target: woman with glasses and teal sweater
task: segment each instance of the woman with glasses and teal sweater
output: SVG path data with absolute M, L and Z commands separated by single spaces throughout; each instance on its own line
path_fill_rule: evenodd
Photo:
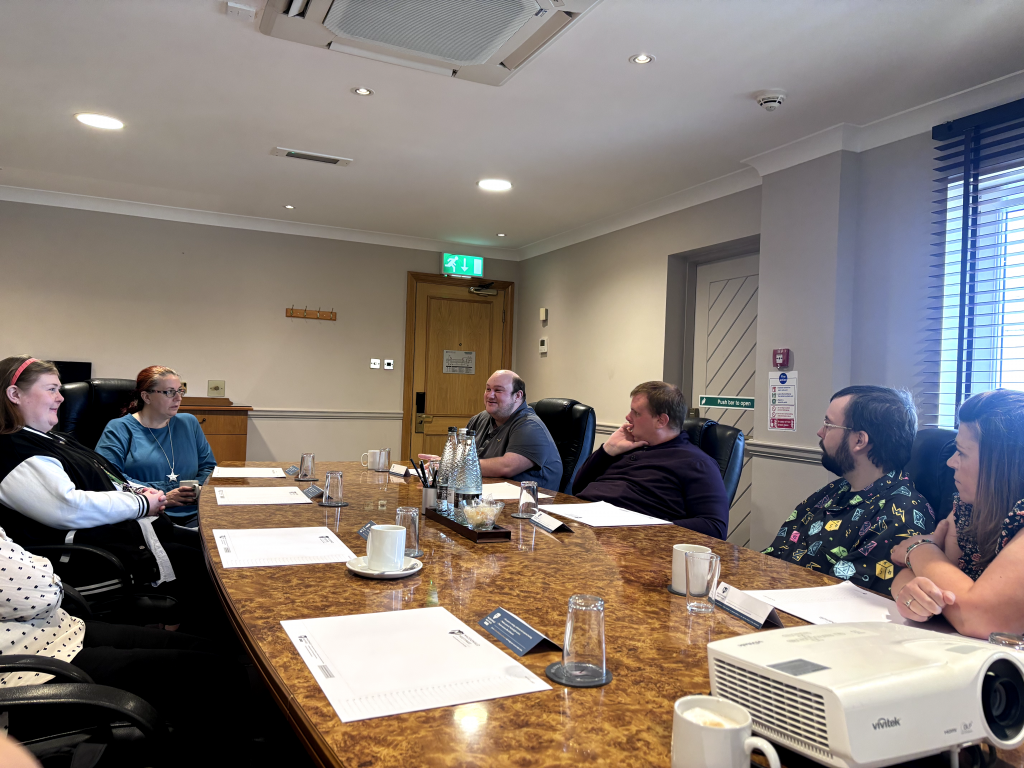
M 95 450 L 113 464 L 130 482 L 164 491 L 167 498 L 165 512 L 174 522 L 191 527 L 196 526 L 197 498 L 195 489 L 180 485 L 182 480 L 195 480 L 202 486 L 217 464 L 197 418 L 190 414 L 178 413 L 186 390 L 175 370 L 162 366 L 150 366 L 139 372 L 132 400 L 125 410 L 125 415 L 108 423 Z

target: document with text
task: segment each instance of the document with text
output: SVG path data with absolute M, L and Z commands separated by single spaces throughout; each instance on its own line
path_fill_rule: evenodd
M 289 504 L 312 504 L 311 500 L 303 494 L 299 487 L 289 486 L 277 486 L 273 487 L 215 487 L 217 505 L 266 505 Z
M 859 587 L 848 582 L 835 585 L 812 588 L 768 590 L 746 590 L 747 594 L 773 606 L 778 609 L 814 624 L 850 623 L 857 622 L 877 622 L 892 623 L 931 629 L 946 633 L 956 632 L 941 616 L 924 623 L 913 622 L 902 617 L 897 610 L 895 602 L 879 594 Z
M 282 566 L 327 563 L 344 563 L 356 556 L 328 527 L 309 527 L 305 528 L 232 529 L 214 529 L 213 532 L 223 568 Z
M 343 723 L 549 690 L 551 686 L 442 607 L 414 609 L 280 622 Z
M 277 467 L 223 467 L 217 466 L 211 476 L 221 478 L 286 478 L 283 468 Z
M 519 500 L 521 489 L 519 485 L 505 482 L 489 484 L 483 485 L 482 496 L 490 495 L 495 500 Z M 546 494 L 538 491 L 538 498 L 552 498 L 551 494 Z
M 579 504 L 556 504 L 538 505 L 541 510 L 577 521 L 593 527 L 619 527 L 661 525 L 671 525 L 671 522 L 624 509 L 603 501 L 598 502 Z

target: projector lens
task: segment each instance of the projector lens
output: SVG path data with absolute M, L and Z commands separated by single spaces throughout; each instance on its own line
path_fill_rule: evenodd
M 1005 659 L 994 662 L 985 673 L 982 692 L 982 702 L 985 718 L 994 735 L 1004 741 L 1012 741 L 1018 736 L 1024 726 L 1024 680 L 1016 665 Z

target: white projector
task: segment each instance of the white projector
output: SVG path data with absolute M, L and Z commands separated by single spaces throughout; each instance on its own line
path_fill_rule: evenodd
M 747 708 L 752 718 L 754 732 L 820 763 L 843 768 L 886 766 L 945 751 L 953 747 L 987 740 L 1000 749 L 1014 749 L 1024 740 L 1024 655 L 981 641 L 902 625 L 875 623 L 857 623 L 780 629 L 715 641 L 707 646 L 712 693 Z

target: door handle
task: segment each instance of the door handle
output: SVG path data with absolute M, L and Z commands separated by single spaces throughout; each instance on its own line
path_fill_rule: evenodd
M 432 415 L 416 414 L 415 429 L 415 433 L 424 433 L 424 423 L 431 423 L 434 417 Z

